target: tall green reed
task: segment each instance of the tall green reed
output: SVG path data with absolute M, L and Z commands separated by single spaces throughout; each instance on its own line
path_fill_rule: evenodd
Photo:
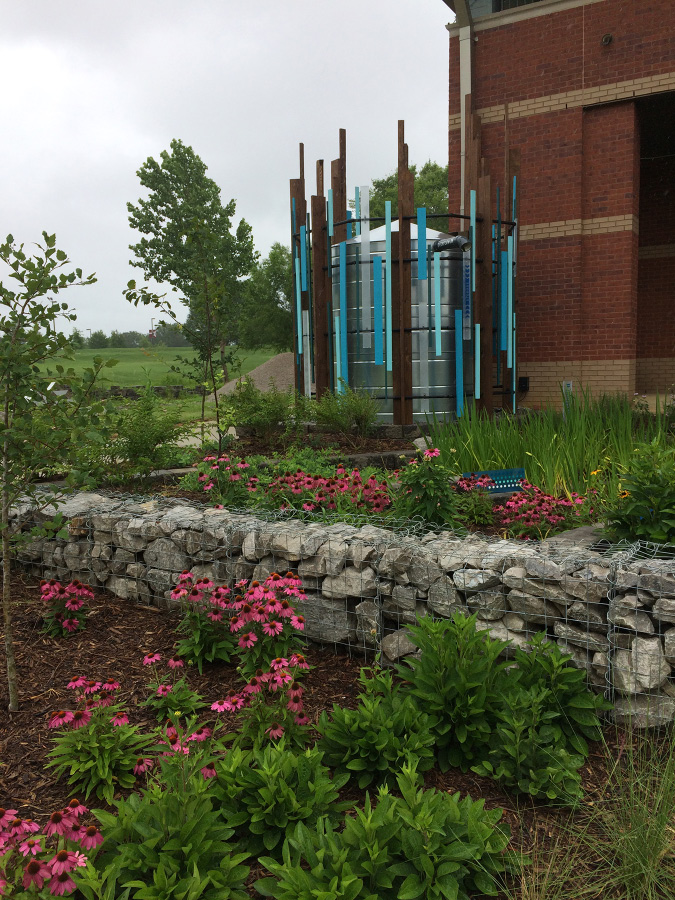
M 574 491 L 584 494 L 591 489 L 597 489 L 601 496 L 616 497 L 620 478 L 637 443 L 667 438 L 668 418 L 657 399 L 657 415 L 637 414 L 626 395 L 609 395 L 593 398 L 588 390 L 576 394 L 563 396 L 563 410 L 550 406 L 518 416 L 503 414 L 496 418 L 476 409 L 475 404 L 467 404 L 465 415 L 452 421 L 441 421 L 434 415 L 429 421 L 429 442 L 441 450 L 442 458 L 461 472 L 524 467 L 527 479 L 554 495 L 570 494 Z

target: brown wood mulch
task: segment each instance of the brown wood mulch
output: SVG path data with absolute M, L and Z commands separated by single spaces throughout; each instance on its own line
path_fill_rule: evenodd
M 42 611 L 38 578 L 14 571 L 12 582 L 14 614 L 15 647 L 19 678 L 20 711 L 7 713 L 8 697 L 4 664 L 0 683 L 0 806 L 16 808 L 20 815 L 44 823 L 53 810 L 63 807 L 74 793 L 64 780 L 56 780 L 51 770 L 44 768 L 53 735 L 47 727 L 50 712 L 72 705 L 72 693 L 65 688 L 71 676 L 81 675 L 98 679 L 115 678 L 121 683 L 120 698 L 128 702 L 132 722 L 154 727 L 156 723 L 137 703 L 146 697 L 150 672 L 141 664 L 144 654 L 152 651 L 171 656 L 176 638 L 177 613 L 124 601 L 104 591 L 96 591 L 84 631 L 58 640 L 42 632 Z M 485 799 L 486 808 L 501 807 L 512 831 L 514 848 L 527 851 L 535 841 L 554 844 L 571 814 L 567 811 L 510 795 L 489 779 L 453 770 L 444 774 L 435 768 L 426 774 L 425 786 Z M 363 660 L 309 645 L 307 657 L 313 667 L 305 679 L 307 716 L 315 723 L 322 710 L 331 708 L 333 703 L 354 707 L 359 689 L 356 680 Z M 238 683 L 234 667 L 218 664 L 206 668 L 201 676 L 196 669 L 186 669 L 191 686 L 212 702 Z M 602 751 L 595 748 L 582 772 L 587 802 L 600 795 L 606 776 Z M 342 797 L 362 805 L 366 792 L 347 786 Z M 94 800 L 93 805 L 106 808 L 103 801 Z

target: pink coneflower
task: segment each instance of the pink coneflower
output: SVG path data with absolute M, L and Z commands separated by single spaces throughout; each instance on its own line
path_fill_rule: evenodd
M 193 582 L 193 574 L 188 570 L 183 570 L 179 576 L 178 581 L 179 585 L 185 582 Z
M 291 622 L 292 626 L 298 630 L 304 630 L 305 624 L 305 618 L 301 615 L 293 615 L 291 618 Z
M 262 684 L 260 679 L 258 676 L 254 676 L 244 688 L 244 693 L 250 694 L 254 694 L 259 693 L 262 689 Z
M 292 712 L 301 713 L 303 709 L 303 705 L 302 701 L 290 699 L 287 704 L 287 708 Z
M 227 695 L 224 701 L 223 700 L 224 708 L 228 711 L 235 711 L 240 709 L 245 705 L 245 701 L 243 697 L 233 690 L 230 690 Z
M 297 681 L 293 681 L 288 691 L 288 695 L 290 699 L 294 700 L 298 700 L 303 696 L 304 690 L 301 685 Z
M 212 482 L 208 482 L 210 483 L 204 485 L 204 491 L 209 491 L 213 489 L 214 485 L 214 483 Z
M 40 860 L 33 859 L 25 866 L 22 883 L 23 887 L 27 889 L 33 885 L 39 890 L 42 889 L 45 880 L 50 878 L 52 874 L 51 870 L 47 864 Z
M 175 669 L 184 667 L 184 661 L 178 657 L 174 656 L 167 661 L 168 668 Z
M 207 618 L 214 622 L 221 622 L 223 617 L 222 611 L 211 611 L 207 614 Z
M 270 727 L 266 731 L 272 739 L 276 739 L 281 737 L 284 733 L 284 729 L 278 722 L 273 722 Z
M 288 667 L 289 662 L 286 658 L 278 657 L 271 661 L 270 666 L 270 670 L 275 671 Z
M 254 646 L 258 639 L 256 635 L 252 632 L 247 632 L 242 634 L 237 644 L 242 648 L 249 649 Z
M 71 611 L 76 612 L 83 606 L 83 602 L 80 598 L 74 597 L 70 597 L 65 604 L 65 608 Z
M 424 458 L 428 459 L 440 456 L 440 450 L 437 448 L 433 448 L 424 450 Z
M 205 726 L 201 726 L 189 735 L 187 739 L 188 741 L 192 741 L 201 742 L 206 740 L 212 735 L 211 729 Z
M 214 765 L 207 765 L 200 770 L 202 775 L 205 780 L 216 777 L 216 771 Z
M 158 662 L 161 660 L 161 655 L 158 653 L 154 653 L 152 654 L 147 654 L 143 659 L 143 665 L 148 666 Z
M 305 658 L 303 654 L 294 653 L 291 657 L 290 662 L 290 666 L 302 669 L 309 669 L 310 667 Z
M 160 684 L 157 689 L 157 696 L 162 697 L 167 695 L 172 692 L 172 685 L 164 684 Z
M 50 836 L 54 834 L 61 835 L 65 835 L 69 826 L 68 818 L 62 812 L 56 811 L 51 814 L 51 816 L 44 830 L 46 836 Z
M 19 845 L 19 850 L 23 856 L 28 856 L 30 855 L 35 856 L 42 851 L 41 840 L 31 838 L 26 840 Z
M 78 710 L 74 712 L 71 722 L 73 729 L 77 729 L 86 726 L 90 721 L 92 714 L 91 709 L 87 709 L 83 710 Z
M 79 625 L 79 620 L 76 618 L 69 618 L 63 620 L 61 624 L 65 630 L 72 633 L 78 629 Z
M 309 720 L 307 716 L 303 712 L 294 718 L 295 724 L 299 726 L 304 726 L 309 724 Z
M 7 809 L 0 807 L 0 828 L 4 828 L 7 823 L 13 820 L 16 816 L 17 810 L 13 809 Z
M 211 705 L 211 710 L 218 712 L 222 712 L 226 711 L 230 708 L 225 701 L 220 700 L 215 702 Z
M 109 692 L 102 689 L 101 693 L 98 700 L 93 703 L 93 707 L 106 707 L 112 705 L 114 698 L 113 694 Z
M 92 825 L 92 826 L 87 827 L 80 843 L 83 849 L 88 850 L 92 850 L 103 842 L 103 836 L 97 827 Z
M 142 774 L 148 771 L 152 768 L 153 764 L 153 760 L 150 758 L 138 758 L 134 767 L 133 768 L 133 773 L 137 775 Z
M 281 670 L 279 670 L 273 674 L 270 680 L 270 689 L 274 691 L 278 690 L 283 685 L 293 681 L 293 679 L 289 672 Z
M 58 875 L 54 875 L 50 880 L 48 886 L 51 893 L 56 896 L 64 895 L 67 893 L 71 893 L 76 887 L 75 883 L 70 877 L 69 872 L 64 872 Z
M 124 712 L 120 712 L 110 719 L 112 726 L 116 727 L 125 725 L 129 723 L 128 715 Z
M 67 839 L 74 842 L 79 842 L 85 831 L 84 827 L 77 821 L 70 821 L 66 837 Z
M 85 683 L 84 694 L 88 695 L 96 693 L 101 689 L 101 681 L 90 680 Z
M 86 814 L 88 812 L 88 808 L 81 803 L 78 798 L 72 798 L 64 809 L 64 812 L 72 816 L 78 816 Z
M 51 714 L 51 715 L 48 725 L 49 728 L 56 728 L 73 721 L 74 715 L 72 711 L 64 710 L 59 710 Z
M 78 864 L 78 854 L 72 851 L 62 849 L 56 853 L 54 857 L 48 862 L 50 868 L 53 875 L 57 875 L 72 871 Z
M 265 634 L 269 636 L 274 637 L 280 634 L 283 630 L 283 623 L 277 620 L 272 619 L 268 622 L 266 622 L 262 625 L 262 629 Z
M 109 678 L 102 683 L 102 690 L 112 692 L 120 688 L 120 684 L 114 678 Z

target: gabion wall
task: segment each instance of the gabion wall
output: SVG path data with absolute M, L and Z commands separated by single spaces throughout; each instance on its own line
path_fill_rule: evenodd
M 586 671 L 589 684 L 615 700 L 615 718 L 640 726 L 665 724 L 675 719 L 675 559 L 656 559 L 655 548 L 635 544 L 614 555 L 546 540 L 538 544 L 457 535 L 447 531 L 414 536 L 373 525 L 266 519 L 249 514 L 203 507 L 182 500 L 130 499 L 93 493 L 81 493 L 39 512 L 26 503 L 13 510 L 13 528 L 25 530 L 61 512 L 68 524 L 69 539 L 39 539 L 22 545 L 18 559 L 41 578 L 81 579 L 131 601 L 165 605 L 180 572 L 186 569 L 222 584 L 250 578 L 262 580 L 272 572 L 292 570 L 302 578 L 307 598 L 298 604 L 310 640 L 366 654 L 381 651 L 383 660 L 393 662 L 416 650 L 405 629 L 419 615 L 450 616 L 457 611 L 477 613 L 478 627 L 516 647 L 527 647 L 528 638 L 543 630 Z

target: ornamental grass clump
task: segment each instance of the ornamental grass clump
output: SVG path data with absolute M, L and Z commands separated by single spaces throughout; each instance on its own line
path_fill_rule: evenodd
M 87 866 L 89 854 L 96 855 L 103 838 L 96 825 L 86 826 L 80 822 L 80 817 L 87 814 L 89 810 L 74 797 L 65 807 L 52 813 L 46 825 L 42 827 L 35 821 L 18 817 L 17 810 L 0 808 L 0 896 L 17 898 L 62 896 L 71 895 L 77 888 L 79 870 Z
M 45 606 L 44 619 L 45 630 L 50 634 L 56 637 L 82 630 L 85 626 L 87 610 L 84 602 L 93 600 L 94 596 L 90 587 L 74 580 L 65 586 L 55 579 L 47 581 L 42 580 L 40 584 L 41 600 Z
M 119 686 L 115 680 L 101 681 L 77 677 L 69 681 L 68 688 L 78 692 L 76 710 L 58 710 L 50 714 L 48 727 L 59 730 L 54 739 L 54 747 L 49 753 L 48 768 L 54 768 L 57 776 L 68 775 L 68 784 L 84 792 L 85 798 L 93 794 L 111 803 L 117 788 L 132 788 L 135 782 L 134 767 L 137 761 L 154 742 L 153 736 L 140 733 L 139 726 L 131 725 L 124 704 L 113 701 Z

